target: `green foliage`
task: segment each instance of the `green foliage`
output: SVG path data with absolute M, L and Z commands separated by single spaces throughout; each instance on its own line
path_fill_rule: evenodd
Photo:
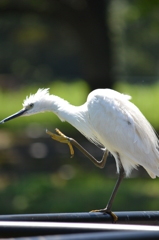
M 151 1 L 147 0 L 133 0 L 135 1 L 127 0 L 115 0 L 111 1 L 110 22 L 111 31 L 112 31 L 115 37 L 112 37 L 116 51 L 117 68 L 117 72 L 116 76 L 125 76 L 126 81 L 133 82 L 142 83 L 143 80 L 148 83 L 151 83 L 157 81 L 158 75 L 158 55 L 159 47 L 158 40 L 159 36 L 158 25 L 158 13 L 159 1 L 155 0 Z
M 115 183 L 116 179 L 108 179 L 104 176 L 93 172 L 89 173 L 82 170 L 77 173 L 74 178 L 69 180 L 63 179 L 57 173 L 44 175 L 44 174 L 26 176 L 26 178 L 22 178 L 15 181 L 11 181 L 7 186 L 0 190 L 0 214 L 28 213 L 65 212 L 80 212 L 85 211 L 87 212 L 93 209 L 99 209 L 105 207 Z M 114 203 L 113 208 L 114 211 L 131 211 L 154 210 L 158 210 L 158 199 L 159 193 L 158 189 L 159 179 L 153 180 L 149 178 L 147 179 L 125 179 L 120 188 Z

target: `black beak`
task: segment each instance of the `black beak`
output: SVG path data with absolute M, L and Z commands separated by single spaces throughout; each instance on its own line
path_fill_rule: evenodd
M 23 109 L 14 114 L 6 118 L 1 121 L 0 120 L 0 124 L 2 124 L 8 121 L 20 116 L 24 114 L 27 110 L 28 109 Z

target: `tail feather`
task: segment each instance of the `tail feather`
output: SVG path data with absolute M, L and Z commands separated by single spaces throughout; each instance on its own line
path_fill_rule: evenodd
M 151 171 L 145 168 L 145 169 L 153 180 L 154 179 L 156 178 L 156 174 L 155 174 Z

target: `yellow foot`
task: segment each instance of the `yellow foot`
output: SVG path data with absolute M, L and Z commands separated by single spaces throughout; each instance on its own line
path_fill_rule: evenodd
M 71 157 L 75 156 L 74 155 L 74 150 L 72 144 L 70 142 L 69 138 L 63 134 L 60 130 L 56 128 L 55 131 L 59 134 L 55 134 L 51 132 L 46 129 L 46 133 L 51 136 L 51 138 L 59 142 L 68 144 L 70 151 Z
M 110 215 L 112 217 L 113 221 L 113 222 L 117 222 L 118 218 L 114 213 L 109 210 L 106 209 L 108 208 L 103 208 L 105 209 L 93 210 L 89 212 L 100 212 L 105 214 L 106 213 Z

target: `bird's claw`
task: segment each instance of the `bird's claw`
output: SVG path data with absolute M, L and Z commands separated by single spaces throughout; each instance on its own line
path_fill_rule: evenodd
M 63 134 L 60 130 L 56 128 L 55 131 L 59 134 L 55 134 L 51 132 L 46 129 L 46 133 L 51 136 L 51 138 L 59 142 L 68 144 L 70 150 L 71 158 L 74 156 L 74 150 L 72 145 L 68 137 Z
M 89 212 L 100 212 L 106 214 L 108 214 L 112 217 L 113 221 L 113 222 L 117 222 L 118 218 L 112 211 L 108 210 L 106 209 L 108 208 L 103 208 L 105 209 L 93 210 Z

